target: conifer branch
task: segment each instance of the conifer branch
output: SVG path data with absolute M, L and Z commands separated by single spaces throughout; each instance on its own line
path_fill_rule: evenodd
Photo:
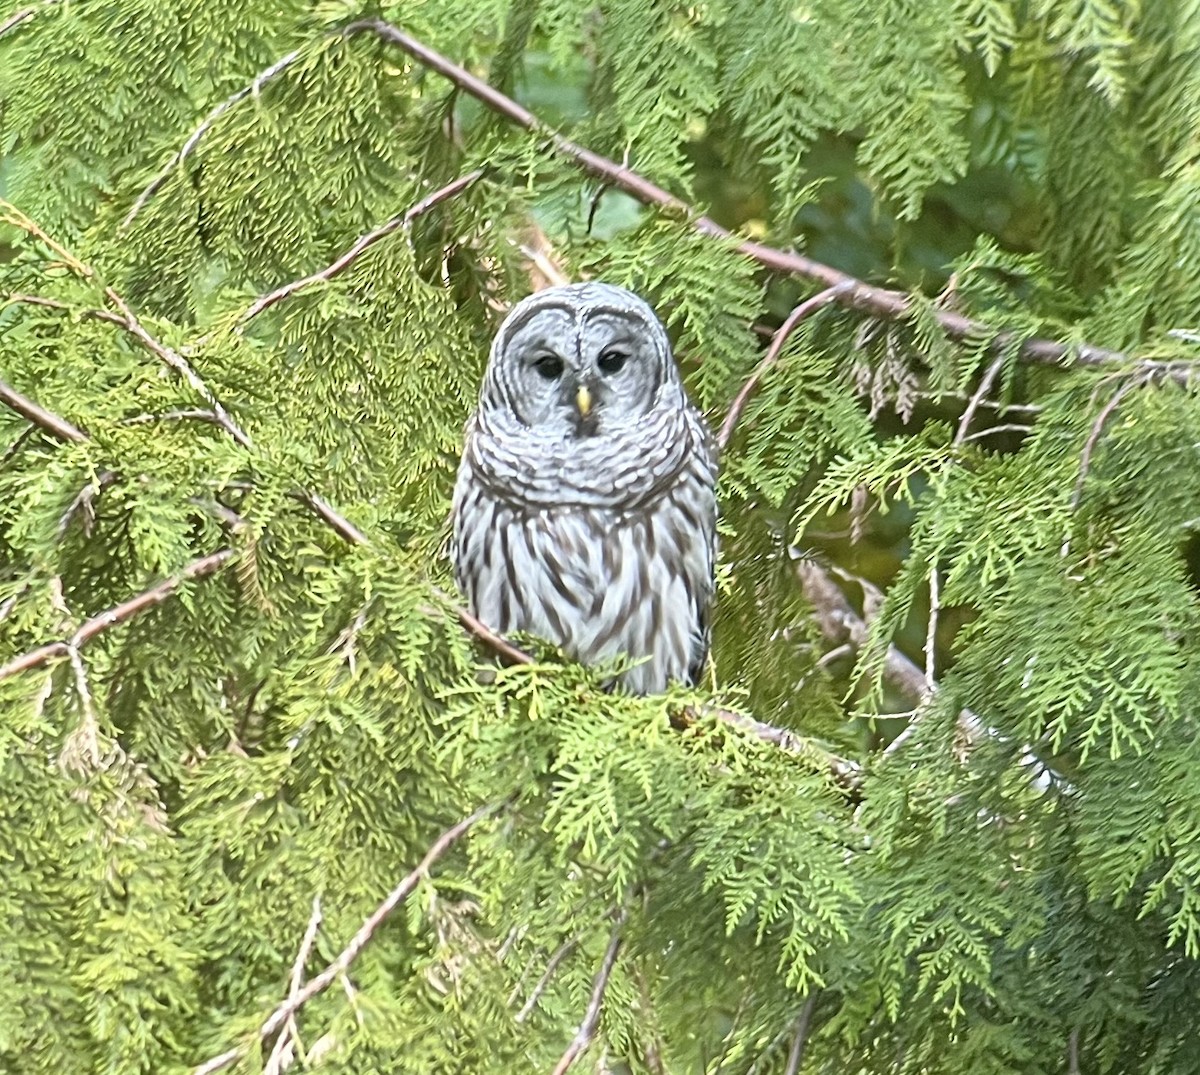
M 774 335 L 766 354 L 738 393 L 730 407 L 717 438 L 718 444 L 722 451 L 726 448 L 744 408 L 763 376 L 777 363 L 785 342 L 800 323 L 840 296 L 852 289 L 850 284 L 843 282 L 827 288 L 796 306 Z
M 1108 421 L 1126 395 L 1149 382 L 1153 373 L 1146 371 L 1122 384 L 1112 396 L 1096 417 L 1081 454 L 1079 471 L 1070 502 L 1070 509 L 1073 514 L 1081 503 L 1085 481 L 1090 468 L 1091 458 Z
M 387 918 L 415 889 L 422 879 L 426 878 L 432 865 L 478 822 L 500 809 L 500 804 L 487 804 L 440 834 L 417 865 L 388 895 L 367 918 L 339 955 L 305 985 L 276 1007 L 258 1029 L 257 1038 L 265 1040 L 278 1031 L 310 1000 L 324 991 L 349 969 Z M 194 1069 L 193 1075 L 211 1075 L 237 1061 L 249 1051 L 249 1045 L 239 1045 L 213 1058 Z
M 3 381 L 0 381 L 0 402 L 58 440 L 66 442 L 80 443 L 88 439 L 87 434 L 70 422 L 47 410 Z
M 907 318 L 912 307 L 907 294 L 871 285 L 855 277 L 796 252 L 782 250 L 751 240 L 741 239 L 691 205 L 629 168 L 574 142 L 552 128 L 527 108 L 396 26 L 378 18 L 355 21 L 345 28 L 346 34 L 368 30 L 400 48 L 420 64 L 437 73 L 499 115 L 527 131 L 543 136 L 556 152 L 572 161 L 586 172 L 647 205 L 652 205 L 688 222 L 699 233 L 730 243 L 734 249 L 768 270 L 812 280 L 826 288 L 845 285 L 837 297 L 838 304 L 891 322 Z M 1086 343 L 1070 343 L 1040 338 L 1019 340 L 1018 355 L 1026 361 L 1043 364 L 1073 363 L 1090 367 L 1129 363 L 1131 355 Z M 940 309 L 931 311 L 948 338 L 958 341 L 989 336 L 991 350 L 1004 350 L 1017 341 L 1013 332 L 999 330 L 950 310 Z M 1188 374 L 1175 368 L 1169 374 L 1182 381 Z
M 289 991 L 289 998 L 293 998 L 299 994 L 304 982 L 304 971 L 322 920 L 322 914 L 319 896 L 314 896 L 310 916 L 291 971 Z M 278 1075 L 290 1062 L 295 1050 L 299 1047 L 302 1057 L 304 1051 L 300 1043 L 298 1027 L 293 1013 L 286 1021 L 276 1039 L 264 1069 L 264 1075 Z
M 599 970 L 594 980 L 591 997 L 583 1018 L 573 1039 L 553 1070 L 552 1075 L 564 1075 L 589 1046 L 594 1038 L 598 1027 L 603 1005 L 604 996 L 622 943 L 622 930 L 627 919 L 627 911 L 623 909 L 619 914 Z
M 213 108 L 194 130 L 181 147 L 162 168 L 140 194 L 120 225 L 118 231 L 125 231 L 150 198 L 159 190 L 173 172 L 192 152 L 203 137 L 222 116 L 247 96 L 258 94 L 264 85 L 284 71 L 301 56 L 301 49 L 296 49 L 282 57 L 263 70 L 246 86 L 240 89 Z
M 363 234 L 350 247 L 331 263 L 317 272 L 290 282 L 258 298 L 237 318 L 234 329 L 239 330 L 248 322 L 272 306 L 299 291 L 316 283 L 327 282 L 342 272 L 369 248 L 399 228 L 408 229 L 419 218 L 440 204 L 460 194 L 483 177 L 483 169 L 477 169 L 456 179 L 421 199 L 404 212 L 393 217 L 382 225 Z
M 573 953 L 580 943 L 581 936 L 577 935 L 570 938 L 559 947 L 551 956 L 543 973 L 534 987 L 526 1001 L 515 1017 L 516 1023 L 523 1023 L 529 1017 L 552 980 L 560 964 Z
M 219 425 L 244 448 L 252 447 L 250 438 L 234 421 L 214 394 L 182 355 L 150 334 L 128 304 L 111 286 L 100 283 L 103 293 L 115 311 L 104 311 L 107 320 L 112 320 L 138 341 L 142 346 L 166 365 L 176 371 L 209 405 L 217 417 Z M 80 259 L 42 229 L 38 224 L 7 200 L 0 198 L 0 219 L 26 232 L 51 250 L 77 275 L 89 281 L 98 281 L 99 277 L 94 268 Z
M 65 656 L 69 657 L 97 635 L 110 627 L 123 623 L 161 603 L 178 590 L 184 582 L 212 575 L 236 557 L 235 551 L 223 549 L 191 562 L 174 575 L 127 600 L 85 621 L 69 639 L 46 644 L 17 657 L 0 667 L 0 681 Z

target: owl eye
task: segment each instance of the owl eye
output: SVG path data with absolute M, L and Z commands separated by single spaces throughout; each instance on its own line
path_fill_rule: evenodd
M 626 363 L 628 357 L 624 352 L 611 348 L 602 352 L 598 359 L 598 366 L 602 373 L 609 375 L 617 373 Z
M 533 362 L 533 367 L 541 377 L 549 381 L 555 380 L 561 376 L 564 367 L 561 359 L 556 356 L 547 354 L 543 355 Z

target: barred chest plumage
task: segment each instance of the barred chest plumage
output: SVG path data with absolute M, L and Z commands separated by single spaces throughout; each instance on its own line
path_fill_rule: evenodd
M 656 497 L 632 512 L 605 506 L 523 507 L 492 495 L 484 484 L 460 477 L 456 501 L 455 564 L 457 580 L 475 614 L 502 633 L 523 630 L 556 644 L 574 659 L 595 664 L 623 654 L 641 662 L 622 676 L 622 687 L 635 693 L 661 692 L 670 681 L 695 682 L 708 653 L 714 550 L 706 536 L 715 531 L 716 509 L 711 469 L 689 465 Z

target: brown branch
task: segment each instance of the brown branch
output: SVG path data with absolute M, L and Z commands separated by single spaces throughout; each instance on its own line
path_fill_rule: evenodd
M 414 221 L 440 204 L 458 195 L 482 178 L 483 170 L 477 169 L 456 179 L 417 202 L 401 214 L 394 216 L 384 224 L 363 234 L 344 252 L 324 269 L 299 279 L 294 280 L 256 299 L 237 319 L 234 327 L 239 328 L 272 306 L 304 288 L 320 282 L 327 282 L 342 272 L 370 247 L 398 229 L 411 227 Z
M 594 980 L 591 997 L 583 1018 L 573 1039 L 553 1070 L 552 1075 L 564 1075 L 591 1043 L 597 1031 L 602 1009 L 604 997 L 622 942 L 621 931 L 627 918 L 627 912 L 623 909 L 619 915 L 599 970 Z
M 819 627 L 825 639 L 836 646 L 848 642 L 857 649 L 862 647 L 868 639 L 869 629 L 867 623 L 855 612 L 837 584 L 826 570 L 811 560 L 796 561 L 795 569 L 805 597 L 814 610 Z M 920 704 L 932 689 L 923 671 L 897 648 L 889 645 L 883 672 L 885 681 L 902 696 L 914 704 Z
M 35 16 L 37 9 L 33 6 L 19 10 L 2 23 L 0 23 L 0 36 L 14 29 Z
M 289 998 L 294 998 L 300 991 L 304 982 L 304 971 L 322 920 L 322 914 L 319 896 L 314 896 L 310 916 L 293 965 L 290 977 Z M 288 1019 L 278 1035 L 264 1068 L 264 1075 L 277 1075 L 288 1066 L 297 1047 L 303 1052 L 294 1015 Z
M 1073 514 L 1081 503 L 1085 481 L 1090 468 L 1091 459 L 1108 420 L 1128 393 L 1145 384 L 1151 379 L 1152 373 L 1145 372 L 1121 385 L 1100 412 L 1094 422 L 1081 454 L 1079 472 L 1070 502 L 1070 509 Z
M 32 5 L 17 11 L 2 23 L 0 23 L 0 37 L 34 18 L 40 10 L 51 7 L 60 2 L 60 0 L 42 0 L 41 5 Z
M 68 640 L 49 643 L 17 657 L 0 667 L 0 680 L 71 654 L 107 628 L 120 624 L 159 604 L 178 590 L 184 582 L 205 577 L 214 573 L 235 558 L 235 553 L 227 548 L 193 561 L 177 573 L 143 592 L 87 620 Z
M 87 434 L 73 424 L 45 409 L 4 382 L 0 380 L 0 402 L 22 416 L 60 441 L 80 443 L 88 439 Z
M 814 990 L 808 996 L 795 1022 L 796 1028 L 783 1075 L 797 1075 L 802 1066 L 810 1030 L 812 1015 L 817 1001 L 818 993 Z
M 743 410 L 762 377 L 778 362 L 784 344 L 799 324 L 830 303 L 852 290 L 852 285 L 847 282 L 841 282 L 825 289 L 796 306 L 774 335 L 765 356 L 758 365 L 733 401 L 717 438 L 719 448 L 725 450 Z
M 837 297 L 839 304 L 887 320 L 903 320 L 910 312 L 910 297 L 900 292 L 876 287 L 827 265 L 794 252 L 777 249 L 754 241 L 741 239 L 682 200 L 627 167 L 575 143 L 544 123 L 534 113 L 396 26 L 381 19 L 365 19 L 347 25 L 345 33 L 368 30 L 403 50 L 421 65 L 437 73 L 499 115 L 522 128 L 544 137 L 557 152 L 573 161 L 586 172 L 647 205 L 653 205 L 687 221 L 697 232 L 731 243 L 737 251 L 767 269 L 811 280 L 827 288 L 845 284 L 846 290 Z M 1031 338 L 1019 341 L 1018 354 L 1027 361 L 1045 364 L 1074 363 L 1093 366 L 1128 362 L 1129 355 L 1085 343 L 1073 344 L 1046 339 Z M 1013 332 L 1000 331 L 950 310 L 932 311 L 947 336 L 955 340 L 992 335 L 991 349 L 1002 350 L 1016 342 Z M 1174 370 L 1171 375 L 1181 380 L 1187 374 Z
M 1003 367 L 1007 355 L 1001 353 L 989 367 L 981 379 L 975 392 L 971 397 L 961 417 L 953 444 L 958 446 L 964 443 L 968 438 L 968 433 L 971 422 L 977 410 L 986 396 L 997 376 Z
M 571 955 L 581 942 L 578 935 L 568 939 L 552 954 L 542 975 L 531 992 L 525 1003 L 515 1017 L 516 1023 L 523 1023 L 531 1014 L 562 962 Z
M 257 1031 L 257 1037 L 263 1041 L 276 1032 L 310 1000 L 321 993 L 349 969 L 382 924 L 428 874 L 432 865 L 478 822 L 499 809 L 499 804 L 490 804 L 482 807 L 441 834 L 431 846 L 415 869 L 398 884 L 368 917 L 343 950 L 325 969 L 274 1009 Z M 193 1075 L 211 1075 L 235 1062 L 249 1051 L 249 1044 L 243 1044 L 226 1051 L 194 1069 Z

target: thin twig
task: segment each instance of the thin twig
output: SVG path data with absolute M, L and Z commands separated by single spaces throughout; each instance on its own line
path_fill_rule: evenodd
M 322 918 L 319 896 L 313 896 L 311 913 L 290 974 L 289 998 L 293 998 L 299 993 L 304 981 L 304 970 L 316 938 Z M 294 1015 L 287 1020 L 276 1040 L 264 1069 L 264 1075 L 278 1075 L 289 1063 L 296 1048 L 300 1047 L 302 1057 L 304 1049 L 300 1046 L 298 1030 Z
M 339 955 L 301 989 L 277 1006 L 261 1025 L 256 1036 L 261 1040 L 267 1039 L 310 1000 L 324 991 L 349 969 L 382 924 L 428 874 L 432 865 L 478 822 L 500 808 L 499 804 L 487 804 L 442 833 L 430 847 L 418 865 L 394 888 L 365 921 Z M 193 1075 L 211 1075 L 235 1062 L 249 1051 L 249 1044 L 243 1044 L 230 1049 L 195 1068 Z
M 61 0 L 42 0 L 41 5 L 32 5 L 16 12 L 2 23 L 0 23 L 0 37 L 35 17 L 39 10 L 53 6 Z
M 597 1031 L 602 1009 L 604 997 L 622 942 L 621 931 L 627 918 L 627 912 L 623 909 L 619 914 L 599 970 L 594 980 L 591 997 L 583 1019 L 580 1024 L 573 1039 L 553 1070 L 552 1075 L 564 1075 L 591 1043 Z
M 343 271 L 372 246 L 399 228 L 409 228 L 414 221 L 440 204 L 458 195 L 482 178 L 483 170 L 477 169 L 456 179 L 421 199 L 401 214 L 394 216 L 384 224 L 362 235 L 336 259 L 320 271 L 290 282 L 258 298 L 236 319 L 235 328 L 239 328 L 272 306 L 299 291 L 316 283 L 327 282 Z
M 997 376 L 1003 367 L 1008 356 L 1002 353 L 993 362 L 982 377 L 976 390 L 970 399 L 961 417 L 953 443 L 957 446 L 965 442 L 971 421 L 984 398 L 990 390 Z
M 185 160 L 220 117 L 251 93 L 257 95 L 266 83 L 287 69 L 302 54 L 299 48 L 287 54 L 260 72 L 250 84 L 240 89 L 213 108 L 195 129 L 182 146 L 160 170 L 140 194 L 120 225 L 118 230 L 122 232 L 128 227 L 146 203 L 168 179 L 174 169 Z
M 1014 433 L 1027 434 L 1032 432 L 1033 427 L 1027 424 L 1013 423 L 1007 423 L 988 427 L 970 434 L 963 438 L 962 443 L 979 440 L 996 434 L 1007 433 Z
M 818 992 L 814 990 L 807 998 L 796 1020 L 796 1028 L 783 1075 L 797 1075 L 802 1066 L 810 1030 L 811 1020 L 818 996 Z
M 68 653 L 77 695 L 80 701 L 81 713 L 80 723 L 67 738 L 63 746 L 59 760 L 64 767 L 82 772 L 93 772 L 100 767 L 102 756 L 99 743 L 99 725 L 81 654 L 76 646 L 69 646 Z
M 545 279 L 549 286 L 562 286 L 567 284 L 569 280 L 545 252 L 529 244 L 520 244 L 517 249 Z
M 123 419 L 122 424 L 131 425 L 181 420 L 195 420 L 219 425 L 217 414 L 211 410 L 202 408 L 182 408 L 159 413 L 145 413 Z
M 844 281 L 825 289 L 796 306 L 774 335 L 766 354 L 741 389 L 731 405 L 717 438 L 718 444 L 723 451 L 726 447 L 743 410 L 762 377 L 777 363 L 785 342 L 800 323 L 831 302 L 836 301 L 851 290 L 853 285 Z
M 91 481 L 84 485 L 63 514 L 56 528 L 56 539 L 63 540 L 76 514 L 82 511 L 84 516 L 84 534 L 89 537 L 95 517 L 94 500 L 101 491 L 118 480 L 114 472 L 106 470 L 101 472 Z
M 25 22 L 33 18 L 36 13 L 36 8 L 31 6 L 16 12 L 2 23 L 0 23 L 0 36 L 1 36 Z
M 534 987 L 522 1008 L 515 1017 L 516 1023 L 523 1023 L 530 1016 L 561 964 L 578 946 L 580 942 L 580 936 L 576 935 L 565 942 L 555 951 L 548 962 L 544 972 Z
M 749 240 L 741 240 L 706 215 L 624 165 L 596 153 L 558 133 L 522 105 L 394 25 L 378 18 L 355 21 L 345 28 L 346 33 L 368 30 L 400 48 L 417 62 L 440 75 L 502 117 L 528 131 L 541 135 L 558 153 L 575 162 L 583 170 L 646 204 L 665 209 L 677 218 L 688 221 L 697 232 L 731 243 L 737 251 L 769 270 L 807 278 L 828 288 L 843 283 L 848 289 L 838 296 L 839 304 L 887 320 L 903 320 L 910 313 L 910 299 L 906 294 L 873 286 L 811 258 Z M 1026 361 L 1048 364 L 1106 365 L 1129 362 L 1129 355 L 1086 343 L 1074 344 L 1046 339 L 1032 338 L 1016 341 L 1012 332 L 1000 331 L 950 310 L 938 309 L 932 313 L 948 337 L 955 340 L 991 335 L 990 348 L 1002 351 L 1019 341 L 1018 355 Z M 1183 369 L 1171 373 L 1177 380 L 1186 378 Z
M 1068 1041 L 1068 1075 L 1081 1075 L 1081 1070 L 1079 1060 L 1079 1045 L 1080 1031 L 1079 1027 L 1074 1027 L 1070 1033 Z
M 938 569 L 935 565 L 930 571 L 929 580 L 929 614 L 927 626 L 925 653 L 925 677 L 928 683 L 932 684 L 936 683 L 936 639 L 938 627 L 938 616 L 940 609 L 940 582 Z
M 1147 383 L 1151 378 L 1151 373 L 1143 373 L 1120 386 L 1100 412 L 1094 422 L 1081 455 L 1079 472 L 1070 502 L 1070 509 L 1073 514 L 1078 508 L 1082 498 L 1085 481 L 1089 470 L 1092 456 L 1108 420 L 1126 395 L 1131 391 Z
M 78 650 L 98 634 L 112 626 L 122 623 L 159 604 L 178 590 L 184 582 L 212 575 L 236 557 L 232 550 L 224 549 L 193 561 L 176 574 L 141 593 L 87 620 L 68 640 L 49 643 L 17 657 L 0 667 L 0 681 L 22 672 L 40 666 Z

